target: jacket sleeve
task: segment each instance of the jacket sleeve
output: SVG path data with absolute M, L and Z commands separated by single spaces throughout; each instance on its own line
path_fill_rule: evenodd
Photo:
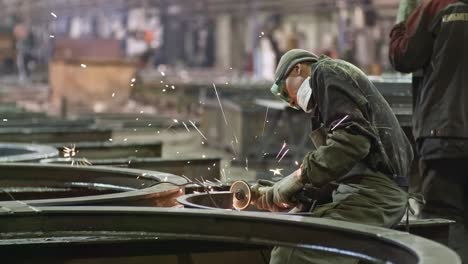
M 343 176 L 368 155 L 373 150 L 372 143 L 376 133 L 366 117 L 368 115 L 365 110 L 368 102 L 357 86 L 360 78 L 365 78 L 363 73 L 352 67 L 344 69 L 342 64 L 332 61 L 327 63 L 323 63 L 314 73 L 312 85 L 314 87 L 313 96 L 320 111 L 320 116 L 324 126 L 327 130 L 327 136 L 326 145 L 320 147 L 316 150 L 307 154 L 303 160 L 302 169 L 302 178 L 305 183 L 311 183 L 313 186 L 320 187 Z
M 390 61 L 395 70 L 406 73 L 412 72 L 422 68 L 427 64 L 430 59 L 432 52 L 434 43 L 434 39 L 430 30 L 431 23 L 436 14 L 453 0 L 444 0 L 438 1 L 428 0 L 424 0 L 412 13 L 406 22 L 403 22 L 395 25 L 390 34 L 390 40 L 389 55 Z
M 316 187 L 320 187 L 328 183 L 333 181 L 342 176 L 352 169 L 354 165 L 363 159 L 369 154 L 370 148 L 370 140 L 364 136 L 350 133 L 343 129 L 339 129 L 329 134 L 326 145 L 320 147 L 316 150 L 307 154 L 303 160 L 301 177 L 304 183 L 309 183 Z

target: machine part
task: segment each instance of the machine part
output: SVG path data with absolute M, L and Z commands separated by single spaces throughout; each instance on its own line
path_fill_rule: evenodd
M 179 158 L 164 158 L 136 157 L 112 159 L 111 158 L 95 159 L 90 159 L 86 156 L 83 157 L 88 158 L 89 162 L 96 166 L 110 166 L 130 168 L 136 169 L 151 170 L 169 173 L 180 176 L 184 176 L 193 181 L 200 178 L 200 175 L 204 175 L 203 179 L 209 183 L 208 181 L 216 183 L 215 186 L 209 186 L 211 187 L 215 187 L 220 184 L 220 164 L 221 158 L 217 157 L 195 158 L 184 157 L 183 156 Z M 70 164 L 70 160 L 65 158 L 54 158 L 52 159 L 41 160 L 41 163 L 48 164 Z M 83 156 L 78 146 L 75 148 L 79 151 L 78 156 Z M 102 151 L 101 155 L 104 156 L 106 152 Z M 76 161 L 80 162 L 81 158 L 77 158 Z M 229 190 L 228 186 L 225 190 Z M 110 148 L 109 151 L 113 151 Z
M 170 207 L 177 204 L 175 199 L 183 193 L 183 185 L 190 183 L 185 178 L 161 172 L 109 167 L 97 167 L 93 166 L 83 167 L 75 167 L 63 165 L 55 165 L 15 163 L 0 164 L 0 207 L 15 208 L 44 206 L 85 205 L 121 205 Z
M 29 162 L 38 161 L 42 159 L 52 158 L 58 156 L 59 152 L 55 148 L 48 146 L 44 145 L 26 144 L 2 143 L 0 143 L 0 162 Z
M 17 128 L 11 127 L 13 128 L 4 128 L 0 129 L 0 141 L 9 142 L 20 142 L 28 143 L 32 142 L 37 143 L 54 143 L 61 142 L 65 143 L 69 142 L 73 143 L 87 141 L 108 141 L 112 136 L 112 130 L 105 128 L 97 128 L 93 127 L 87 128 L 73 128 L 75 127 L 67 128 L 63 127 L 59 128 L 45 128 L 37 127 L 29 128 L 27 127 Z
M 177 257 L 170 262 L 156 261 L 160 256 L 187 254 L 196 259 L 196 253 L 217 253 L 217 262 L 203 262 L 199 260 L 192 263 L 219 263 L 219 258 L 226 257 L 226 252 L 243 249 L 260 250 L 275 246 L 293 247 L 303 250 L 315 250 L 353 257 L 369 263 L 430 264 L 448 263 L 453 264 L 461 263 L 460 259 L 451 249 L 429 240 L 394 230 L 327 219 L 288 215 L 252 212 L 236 212 L 167 208 L 104 207 L 37 207 L 37 212 L 26 207 L 13 209 L 8 213 L 0 213 L 0 253 L 6 263 L 14 263 L 34 259 L 36 263 L 65 263 L 88 260 L 86 263 L 116 263 L 116 258 L 122 263 L 137 262 L 138 258 L 146 257 L 146 263 L 177 263 Z M 263 260 L 243 262 L 250 264 L 263 263 Z M 234 263 L 228 259 L 225 263 Z
M 239 210 L 243 210 L 245 209 L 251 204 L 252 200 L 252 192 L 250 186 L 247 182 L 243 181 L 236 181 L 231 185 L 230 192 L 233 193 L 233 202 L 232 207 L 235 209 Z

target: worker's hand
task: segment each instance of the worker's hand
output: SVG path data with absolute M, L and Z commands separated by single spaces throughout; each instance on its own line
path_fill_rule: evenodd
M 290 175 L 284 178 L 272 186 L 262 186 L 254 187 L 258 193 L 259 197 L 255 202 L 258 209 L 263 210 L 269 210 L 273 212 L 283 211 L 293 206 L 297 202 L 292 198 L 302 189 L 303 185 L 301 178 L 301 170 L 299 169 Z

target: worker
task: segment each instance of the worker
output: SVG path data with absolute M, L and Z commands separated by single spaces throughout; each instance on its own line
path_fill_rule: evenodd
M 330 202 L 319 205 L 311 212 L 312 216 L 384 227 L 391 227 L 398 223 L 404 214 L 408 195 L 398 184 L 404 185 L 413 154 L 410 144 L 389 105 L 363 72 L 350 63 L 323 56 L 319 57 L 305 50 L 295 49 L 289 51 L 282 56 L 275 73 L 276 80 L 271 89 L 272 93 L 288 103 L 291 107 L 311 113 L 313 141 L 317 150 L 308 153 L 304 158 L 300 169 L 269 187 L 265 187 L 259 182 L 254 188 L 264 187 L 264 191 L 255 203 L 260 210 L 281 211 L 294 204 L 294 197 L 306 184 L 318 189 L 333 186 L 334 193 L 330 193 Z M 304 263 L 358 263 L 355 259 L 322 252 L 306 251 L 284 247 L 275 247 L 271 254 L 271 264 Z
M 406 6 L 417 6 L 407 18 L 393 28 L 390 35 L 390 48 L 389 52 L 391 64 L 398 71 L 406 73 L 422 71 L 422 82 L 413 86 L 413 132 L 416 143 L 416 152 L 419 159 L 420 189 L 425 198 L 426 203 L 422 210 L 421 217 L 432 217 L 448 218 L 457 221 L 451 227 L 449 238 L 449 246 L 459 254 L 464 262 L 468 264 L 468 179 L 467 175 L 468 167 L 468 32 L 468 0 L 423 0 L 419 5 L 415 5 L 413 0 L 402 1 Z

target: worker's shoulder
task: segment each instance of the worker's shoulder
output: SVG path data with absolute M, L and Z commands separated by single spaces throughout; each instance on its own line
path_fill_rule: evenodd
M 425 0 L 425 5 L 421 5 L 425 8 L 424 13 L 426 13 L 430 18 L 434 18 L 441 11 L 453 4 L 462 4 L 462 2 L 468 2 L 468 1 L 454 0 Z
M 318 62 L 316 66 L 316 70 L 323 73 L 328 74 L 334 75 L 341 78 L 346 77 L 352 76 L 354 78 L 365 78 L 366 76 L 364 72 L 353 64 L 343 60 L 337 59 L 332 59 L 327 57 L 325 58 L 321 58 Z

